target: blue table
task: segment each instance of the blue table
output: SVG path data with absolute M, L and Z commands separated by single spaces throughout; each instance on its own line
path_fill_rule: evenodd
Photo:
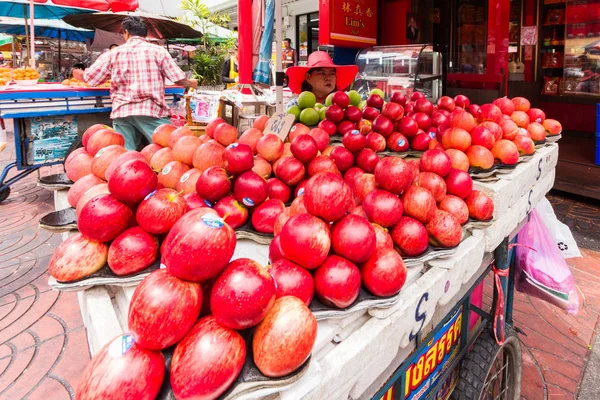
M 40 84 L 33 86 L 10 86 L 0 89 L 0 117 L 4 119 L 14 119 L 14 137 L 16 153 L 16 160 L 5 166 L 0 176 L 0 203 L 10 195 L 10 186 L 42 167 L 63 163 L 69 149 L 75 140 L 79 136 L 90 126 L 97 123 L 111 124 L 109 117 L 111 110 L 110 90 L 106 88 L 72 88 L 57 84 Z M 164 92 L 167 104 L 177 102 L 183 98 L 184 91 L 183 87 L 167 87 Z M 6 180 L 8 174 L 13 167 L 19 170 L 18 174 Z

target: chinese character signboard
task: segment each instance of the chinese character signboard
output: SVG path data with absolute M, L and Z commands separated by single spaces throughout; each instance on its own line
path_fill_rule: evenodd
M 377 45 L 378 0 L 319 0 L 319 45 L 329 45 L 358 48 Z

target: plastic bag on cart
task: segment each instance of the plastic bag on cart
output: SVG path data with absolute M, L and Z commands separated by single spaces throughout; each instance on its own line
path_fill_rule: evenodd
M 569 227 L 563 223 L 559 221 L 555 214 L 552 206 L 550 202 L 547 198 L 543 198 L 535 208 L 544 223 L 552 235 L 558 248 L 565 259 L 577 257 L 582 257 L 576 242 Z
M 537 211 L 533 210 L 530 215 L 530 219 L 519 233 L 516 249 L 515 287 L 519 291 L 538 298 L 557 306 L 571 314 L 577 314 L 579 307 L 579 298 L 570 269 L 560 252 L 550 232 L 540 217 Z

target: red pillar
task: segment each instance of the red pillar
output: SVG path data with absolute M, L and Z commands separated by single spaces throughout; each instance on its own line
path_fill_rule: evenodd
M 238 0 L 238 43 L 239 83 L 242 84 L 252 84 L 252 4 L 252 0 Z

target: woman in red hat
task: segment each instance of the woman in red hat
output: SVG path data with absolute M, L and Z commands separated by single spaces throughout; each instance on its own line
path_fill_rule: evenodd
M 308 56 L 308 61 L 306 66 L 293 66 L 287 69 L 288 81 L 288 86 L 293 93 L 298 94 L 304 91 L 310 91 L 314 93 L 317 99 L 317 102 L 324 103 L 327 96 L 337 90 L 344 90 L 353 82 L 358 71 L 358 67 L 354 65 L 335 65 L 327 52 L 321 51 L 315 51 Z

